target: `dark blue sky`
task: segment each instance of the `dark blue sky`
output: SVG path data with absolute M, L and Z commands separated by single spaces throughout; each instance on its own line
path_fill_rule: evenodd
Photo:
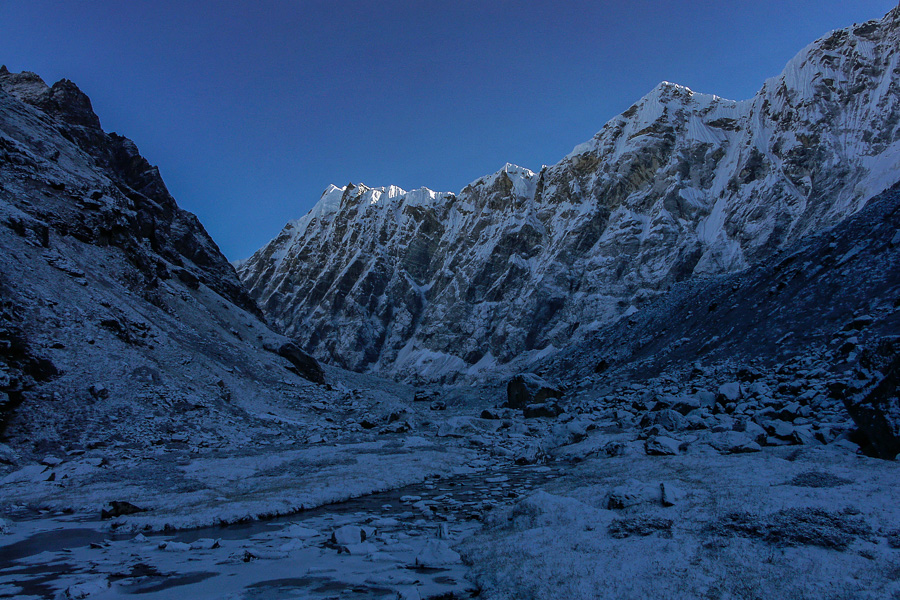
M 183 0 L 70 2 L 35 0 L 0 1 L 0 61 L 13 70 L 33 70 L 50 83 L 64 77 L 74 80 L 90 97 L 105 129 L 129 136 L 160 171 L 180 205 L 196 213 L 230 259 L 244 258 L 275 235 L 285 222 L 305 214 L 328 184 L 360 183 L 453 191 L 510 161 L 535 170 L 555 162 L 664 79 L 737 100 L 751 96 L 801 48 L 829 30 L 883 16 L 897 0 L 758 0 L 753 2 L 638 0 L 619 2 L 314 1 L 188 2 Z

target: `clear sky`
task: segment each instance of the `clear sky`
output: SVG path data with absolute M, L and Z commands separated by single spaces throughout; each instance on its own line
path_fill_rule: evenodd
M 368 1 L 258 0 L 250 2 L 163 0 L 68 1 L 4 0 L 0 2 L 0 61 L 14 71 L 33 70 L 50 83 L 64 77 L 75 81 L 90 97 L 105 129 L 131 137 L 151 163 L 158 165 L 169 188 L 181 206 L 196 213 L 230 260 L 245 257 L 277 234 L 284 223 L 307 212 L 329 183 L 359 182 L 457 192 L 469 182 L 512 162 L 535 170 L 554 163 L 664 79 L 737 100 L 750 97 L 800 49 L 829 30 L 883 16 L 897 0 L 613 1 Z

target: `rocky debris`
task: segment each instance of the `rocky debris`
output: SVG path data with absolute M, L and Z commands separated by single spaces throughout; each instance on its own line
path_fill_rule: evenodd
M 454 416 L 447 419 L 438 426 L 437 437 L 451 437 L 470 438 L 491 432 L 496 431 L 501 424 L 493 420 L 478 419 L 474 417 L 460 416 Z
M 63 461 L 57 457 L 48 455 L 41 460 L 41 464 L 51 467 L 56 467 L 63 463 Z
M 101 511 L 101 518 L 106 519 L 115 518 L 143 512 L 146 512 L 148 509 L 141 508 L 131 503 L 124 501 L 111 501 L 109 504 L 109 508 L 103 508 Z
M 110 581 L 105 577 L 100 578 L 96 578 L 69 586 L 64 593 L 64 598 L 74 600 L 81 600 L 97 594 L 101 594 L 110 588 Z
M 325 384 L 324 372 L 321 367 L 315 359 L 301 350 L 298 345 L 292 342 L 288 342 L 281 345 L 277 350 L 277 354 L 285 358 L 290 362 L 292 366 L 291 370 L 300 376 L 315 383 L 321 384 Z
M 415 402 L 431 402 L 439 400 L 440 395 L 439 392 L 433 391 L 418 390 L 414 393 L 413 400 Z
M 485 409 L 480 413 L 480 418 L 484 419 L 497 420 L 510 417 L 506 413 L 493 409 Z
M 872 527 L 852 509 L 839 512 L 832 512 L 819 508 L 806 507 L 784 509 L 763 517 L 747 512 L 730 513 L 713 526 L 713 530 L 720 535 L 735 535 L 760 539 L 768 543 L 779 546 L 813 545 L 842 551 L 847 549 L 853 541 L 860 537 L 867 538 L 872 534 Z
M 789 485 L 800 487 L 821 488 L 831 488 L 851 484 L 852 481 L 826 472 L 816 471 L 809 471 L 798 474 L 790 480 Z
M 542 404 L 551 399 L 561 399 L 562 391 L 533 373 L 525 373 L 513 377 L 507 384 L 507 399 L 506 406 L 513 409 L 525 409 L 528 405 Z
M 623 539 L 634 536 L 644 537 L 658 533 L 661 537 L 668 538 L 672 537 L 672 531 L 673 520 L 651 516 L 636 516 L 638 517 L 618 518 L 612 520 L 608 528 L 609 535 L 614 538 L 619 539 Z
M 883 338 L 861 353 L 857 366 L 854 370 L 850 379 L 833 383 L 831 387 L 832 394 L 843 402 L 854 421 L 867 438 L 875 455 L 885 459 L 894 460 L 900 453 L 900 372 L 900 337 Z

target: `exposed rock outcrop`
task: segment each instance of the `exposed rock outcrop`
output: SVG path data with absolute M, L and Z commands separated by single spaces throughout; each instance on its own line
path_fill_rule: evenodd
M 267 350 L 290 342 L 269 329 L 230 265 L 195 217 L 177 206 L 156 169 L 140 155 L 134 143 L 118 134 L 104 132 L 87 96 L 66 79 L 49 86 L 33 73 L 12 73 L 0 67 L 0 334 L 0 434 L 19 460 L 116 444 L 142 453 L 159 446 L 208 447 L 224 439 L 243 440 L 281 435 L 301 442 L 308 432 L 303 420 L 286 425 L 261 416 L 280 406 L 291 412 L 327 397 L 328 390 L 308 383 L 305 379 L 322 380 L 322 370 L 300 351 L 283 353 L 288 361 Z M 303 374 L 294 378 L 288 367 Z

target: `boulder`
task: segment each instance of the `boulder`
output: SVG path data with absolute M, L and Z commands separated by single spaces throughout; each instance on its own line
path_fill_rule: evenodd
M 362 543 L 367 539 L 366 533 L 364 529 L 358 526 L 350 525 L 345 525 L 336 529 L 332 532 L 331 541 L 340 546 L 350 546 Z
M 701 407 L 710 408 L 715 407 L 716 394 L 712 392 L 704 390 L 696 392 L 696 396 L 700 403 Z
M 678 455 L 681 443 L 676 439 L 665 436 L 657 436 L 648 439 L 645 443 L 645 450 L 646 454 L 655 456 Z
M 674 399 L 671 408 L 682 415 L 686 415 L 694 410 L 701 408 L 703 404 L 698 396 L 692 395 L 688 395 L 686 396 L 681 396 Z
M 562 391 L 533 373 L 524 373 L 516 376 L 507 383 L 507 403 L 510 408 L 517 409 L 522 409 L 531 404 L 540 404 L 550 399 L 561 399 Z
M 685 428 L 687 423 L 684 416 L 675 410 L 671 409 L 665 409 L 663 410 L 647 413 L 641 418 L 640 425 L 641 428 L 648 428 L 657 425 L 662 427 L 670 431 L 677 431 Z
M 515 455 L 514 459 L 516 464 L 521 465 L 526 465 L 538 463 L 543 458 L 543 451 L 539 443 L 533 442 L 528 444 Z
M 370 542 L 358 542 L 360 543 L 355 543 L 340 545 L 339 550 L 339 554 L 344 553 L 356 556 L 371 556 L 377 552 L 377 547 Z
M 728 432 L 712 433 L 709 442 L 713 447 L 721 452 L 730 454 L 743 453 L 759 452 L 761 449 L 760 445 L 746 433 L 735 431 L 726 431 Z
M 523 408 L 523 414 L 526 419 L 531 418 L 555 418 L 562 414 L 563 412 L 562 408 L 554 402 L 544 402 L 546 403 L 530 404 Z
M 718 389 L 720 400 L 722 404 L 735 402 L 743 397 L 741 386 L 739 382 L 732 382 L 721 385 Z
M 660 488 L 653 484 L 647 484 L 634 479 L 630 479 L 611 489 L 601 503 L 602 508 L 612 510 L 620 510 L 643 503 L 650 502 L 657 502 L 660 498 Z
M 494 409 L 485 409 L 481 412 L 480 417 L 481 419 L 492 420 L 498 420 L 502 418 L 500 412 Z
M 90 395 L 96 400 L 101 400 L 106 399 L 110 397 L 110 390 L 101 384 L 95 384 L 89 387 L 89 391 Z
M 847 381 L 835 382 L 829 387 L 832 397 L 842 400 L 852 418 L 869 443 L 869 453 L 880 458 L 894 460 L 900 453 L 900 375 L 900 335 L 884 338 L 861 352 L 852 376 Z
M 417 566 L 432 567 L 438 567 L 452 564 L 461 563 L 461 556 L 456 552 L 445 542 L 439 539 L 431 539 L 426 542 L 415 558 L 415 563 Z
M 146 512 L 147 509 L 141 508 L 131 503 L 123 501 L 111 501 L 109 510 L 105 508 L 101 510 L 101 519 L 108 519 L 142 512 Z
M 436 391 L 417 390 L 414 395 L 413 400 L 415 402 L 430 402 L 438 399 L 439 395 Z
M 679 487 L 670 483 L 664 482 L 660 484 L 660 500 L 662 505 L 666 507 L 673 506 L 684 500 L 687 495 L 686 492 Z
M 288 342 L 278 347 L 277 354 L 288 360 L 291 364 L 290 370 L 302 377 L 317 384 L 325 384 L 324 372 L 318 362 L 312 357 L 304 352 L 294 342 Z

